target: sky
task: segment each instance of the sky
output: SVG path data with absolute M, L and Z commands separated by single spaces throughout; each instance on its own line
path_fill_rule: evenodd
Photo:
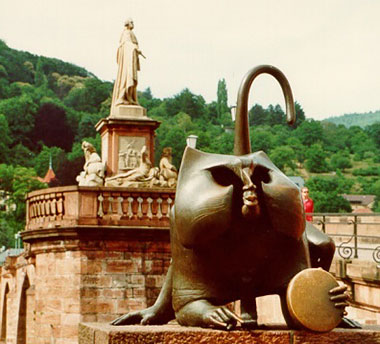
M 185 88 L 203 96 L 207 102 L 216 100 L 217 82 L 224 77 L 227 85 L 229 106 L 235 105 L 240 82 L 248 70 L 258 65 L 269 64 L 276 66 L 286 75 L 292 88 L 294 97 L 302 106 L 308 118 L 320 119 L 350 113 L 380 110 L 380 1 L 368 0 L 163 0 L 0 0 L 0 37 L 13 49 L 29 51 L 34 54 L 58 58 L 85 68 L 103 80 L 112 81 L 116 78 L 116 51 L 125 20 L 130 17 L 134 20 L 135 27 L 134 31 L 142 51 L 147 58 L 141 60 L 138 89 L 142 91 L 150 86 L 154 96 L 160 98 L 171 97 Z M 275 79 L 268 75 L 260 75 L 251 86 L 249 104 L 258 103 L 265 107 L 271 104 L 279 104 L 284 108 L 284 101 L 281 89 Z

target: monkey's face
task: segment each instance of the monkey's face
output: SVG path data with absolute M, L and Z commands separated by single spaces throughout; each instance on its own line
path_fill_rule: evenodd
M 273 164 L 264 152 L 258 152 L 243 156 L 232 156 L 206 153 L 187 147 L 184 153 L 179 174 L 175 206 L 175 224 L 180 242 L 186 247 L 192 247 L 205 244 L 221 235 L 231 227 L 233 223 L 243 218 L 249 231 L 259 216 L 266 216 L 273 229 L 296 239 L 300 239 L 304 230 L 305 224 L 302 202 L 298 188 Z

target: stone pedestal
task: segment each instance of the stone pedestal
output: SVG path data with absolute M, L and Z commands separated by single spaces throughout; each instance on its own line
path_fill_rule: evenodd
M 140 106 L 136 105 L 120 105 L 113 109 L 111 114 L 110 117 L 115 118 L 147 118 L 146 109 Z
M 139 106 L 118 106 L 110 116 L 99 121 L 94 128 L 100 133 L 102 142 L 102 161 L 106 164 L 107 174 L 107 178 L 124 172 L 133 168 L 134 163 L 129 164 L 126 160 L 127 151 L 132 148 L 135 152 L 140 152 L 143 146 L 147 146 L 148 156 L 154 166 L 154 145 L 155 129 L 159 128 L 160 122 L 153 120 L 146 116 L 146 109 Z
M 209 343 L 228 344 L 232 343 L 239 344 L 305 344 L 319 343 L 332 344 L 374 344 L 380 342 L 380 328 L 369 328 L 362 330 L 352 330 L 336 329 L 327 333 L 314 333 L 310 332 L 289 330 L 279 327 L 267 330 L 260 330 L 250 331 L 246 330 L 224 331 L 196 328 L 183 327 L 176 325 L 152 326 L 123 326 L 117 327 L 106 324 L 92 323 L 83 323 L 79 325 L 79 344 L 101 344 L 105 343 L 112 344 L 120 343 L 127 344 L 143 343 L 148 344 L 180 344 L 184 343 L 189 344 Z

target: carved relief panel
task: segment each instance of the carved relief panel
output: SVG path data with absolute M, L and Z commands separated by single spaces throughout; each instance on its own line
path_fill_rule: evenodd
M 119 136 L 119 140 L 118 163 L 118 168 L 119 172 L 130 170 L 139 167 L 141 159 L 141 152 L 142 148 L 146 145 L 146 138 L 142 137 L 123 136 Z

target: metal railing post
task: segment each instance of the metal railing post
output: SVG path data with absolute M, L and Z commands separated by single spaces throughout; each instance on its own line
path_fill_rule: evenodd
M 326 217 L 324 214 L 322 218 L 323 219 L 322 226 L 322 230 L 325 234 L 326 232 Z
M 353 220 L 354 228 L 354 258 L 358 258 L 358 247 L 357 226 L 357 215 L 354 215 L 354 222 Z

